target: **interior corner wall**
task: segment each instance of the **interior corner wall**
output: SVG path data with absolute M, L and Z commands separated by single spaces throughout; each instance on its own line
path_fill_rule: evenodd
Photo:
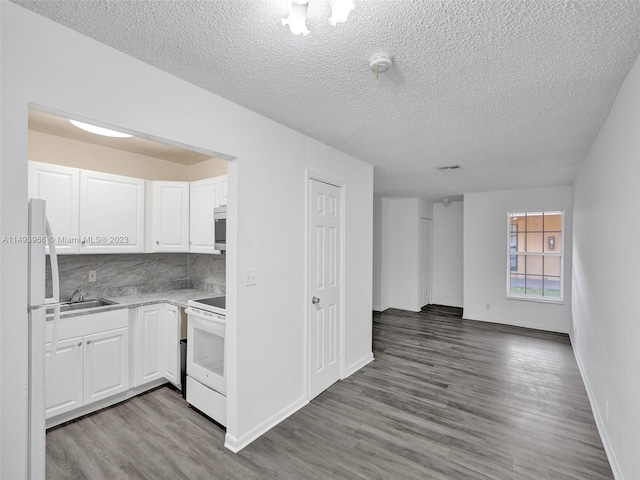
M 543 330 L 568 333 L 571 319 L 571 269 L 572 247 L 572 186 L 555 187 L 466 194 L 464 198 L 464 241 L 463 316 L 467 319 L 514 325 Z M 564 210 L 564 265 L 563 304 L 507 299 L 507 216 L 509 211 L 541 211 L 546 210 Z
M 228 345 L 229 358 L 227 439 L 240 449 L 305 402 L 306 394 L 305 323 L 308 307 L 305 297 L 306 263 L 304 239 L 307 174 L 310 170 L 346 184 L 345 300 L 346 320 L 345 348 L 347 365 L 356 368 L 372 356 L 371 335 L 372 277 L 372 229 L 373 167 L 312 139 L 16 5 L 0 1 L 0 84 L 0 139 L 0 235 L 19 236 L 27 235 L 27 112 L 30 103 L 156 137 L 235 157 L 229 165 L 229 242 L 236 241 L 227 251 Z M 0 478 L 15 479 L 26 477 L 27 313 L 27 244 L 1 243 L 0 248 L 0 384 Z M 256 268 L 258 285 L 244 287 L 242 271 Z M 271 220 L 274 211 L 279 213 L 277 225 Z M 276 305 L 287 305 L 286 309 L 272 308 Z
M 383 311 L 382 304 L 382 204 L 383 200 L 382 197 L 374 197 L 373 204 L 373 278 L 372 311 Z
M 439 202 L 433 205 L 433 268 L 432 303 L 445 306 L 463 307 L 463 274 L 464 268 L 463 257 L 464 243 L 463 228 L 464 220 L 463 215 L 464 201 L 455 201 L 446 206 Z
M 640 191 L 640 68 L 640 58 L 631 69 L 574 185 L 573 280 L 573 317 L 572 342 L 591 400 L 597 424 L 617 480 L 631 480 L 640 478 L 640 413 L 640 304 L 637 299 L 638 287 L 640 221 L 638 215 Z
M 404 199 L 381 198 L 373 204 L 380 223 L 378 230 L 380 241 L 380 254 L 374 257 L 374 270 L 379 276 L 377 294 L 373 304 L 378 309 L 396 308 L 412 311 L 420 311 L 419 286 L 419 263 L 420 253 L 419 246 L 420 218 L 423 212 L 430 212 L 430 204 L 416 198 Z

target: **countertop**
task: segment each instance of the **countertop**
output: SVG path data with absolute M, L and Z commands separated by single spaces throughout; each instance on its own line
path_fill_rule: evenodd
M 117 303 L 117 304 L 98 307 L 75 310 L 61 313 L 60 317 L 64 318 L 126 308 L 131 308 L 158 303 L 168 303 L 179 307 L 186 308 L 188 300 L 223 296 L 202 290 L 194 289 L 175 289 L 173 290 L 166 290 L 120 297 L 102 297 Z

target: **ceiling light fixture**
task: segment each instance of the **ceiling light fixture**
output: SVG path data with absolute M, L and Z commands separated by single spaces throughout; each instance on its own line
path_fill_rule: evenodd
M 356 5 L 356 0 L 329 0 L 330 5 L 331 7 L 332 15 L 329 20 L 331 25 L 335 26 L 339 23 L 343 23 L 347 21 L 349 14 L 355 9 Z
M 291 31 L 295 35 L 302 34 L 304 37 L 310 33 L 307 27 L 306 22 L 308 15 L 308 4 L 309 0 L 292 0 L 291 9 L 288 17 L 281 17 L 283 27 L 288 25 Z M 331 7 L 331 16 L 328 21 L 335 27 L 337 24 L 346 22 L 350 13 L 356 8 L 356 0 L 327 0 Z
M 88 132 L 95 134 L 109 137 L 122 138 L 128 138 L 133 136 L 131 135 L 97 126 L 81 122 L 75 120 L 69 119 L 69 122 L 76 127 Z
M 290 16 L 281 18 L 282 24 L 284 26 L 288 25 L 291 31 L 295 35 L 302 34 L 304 37 L 310 33 L 306 25 L 306 21 L 308 13 L 308 3 L 299 3 L 295 0 L 291 6 Z

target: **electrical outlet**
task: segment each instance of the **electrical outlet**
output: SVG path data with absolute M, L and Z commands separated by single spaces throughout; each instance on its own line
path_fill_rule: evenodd
M 492 304 L 488 303 L 486 305 L 486 310 L 490 310 L 491 309 L 491 305 Z
M 249 270 L 245 270 L 245 286 L 252 286 L 257 284 L 256 274 L 256 270 L 254 269 L 247 269 Z
M 606 423 L 609 423 L 609 405 L 608 400 L 605 400 L 605 417 Z
M 91 283 L 95 283 L 97 280 L 97 271 L 95 270 L 90 270 L 88 276 L 88 282 Z

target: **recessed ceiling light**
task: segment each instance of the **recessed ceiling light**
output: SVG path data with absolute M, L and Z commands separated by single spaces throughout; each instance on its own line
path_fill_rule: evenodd
M 81 122 L 75 120 L 69 119 L 69 122 L 76 127 L 91 133 L 95 134 L 109 137 L 122 138 L 128 138 L 133 136 L 131 135 L 97 126 Z

